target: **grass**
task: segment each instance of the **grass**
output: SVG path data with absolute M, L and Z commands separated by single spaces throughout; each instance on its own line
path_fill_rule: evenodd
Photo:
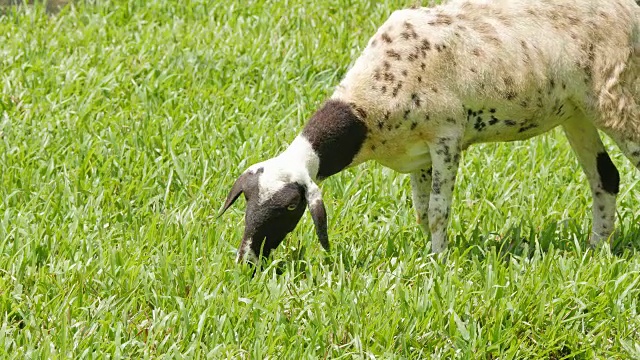
M 242 232 L 243 200 L 220 219 L 215 217 L 233 181 L 247 166 L 279 153 L 295 136 L 309 116 L 331 92 L 373 32 L 395 8 L 408 5 L 390 1 L 190 1 L 127 1 L 76 2 L 51 15 L 42 4 L 6 8 L 0 23 L 0 358 L 503 358 L 640 358 L 640 176 L 608 140 L 611 154 L 623 177 L 618 224 L 621 232 L 609 248 L 587 249 L 591 201 L 586 181 L 563 135 L 558 131 L 524 142 L 475 146 L 464 154 L 451 219 L 452 244 L 446 258 L 428 254 L 428 239 L 415 224 L 407 177 L 370 163 L 332 177 L 322 184 L 330 218 L 331 255 L 321 251 L 308 215 L 254 278 L 250 268 L 233 263 Z

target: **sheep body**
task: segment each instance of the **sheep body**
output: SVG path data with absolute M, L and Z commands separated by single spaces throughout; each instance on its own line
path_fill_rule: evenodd
M 635 52 L 638 42 L 638 7 L 633 0 L 582 0 L 569 2 L 562 0 L 458 0 L 433 8 L 405 9 L 394 12 L 379 29 L 331 97 L 352 104 L 371 132 L 364 147 L 355 159 L 354 165 L 373 158 L 400 171 L 412 171 L 420 162 L 411 158 L 423 155 L 427 148 L 413 145 L 429 141 L 461 124 L 466 127 L 463 148 L 477 142 L 521 140 L 546 132 L 578 112 L 586 115 L 588 121 L 604 130 L 640 140 L 638 61 Z

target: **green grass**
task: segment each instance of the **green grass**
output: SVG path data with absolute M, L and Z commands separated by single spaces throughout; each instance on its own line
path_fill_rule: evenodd
M 0 24 L 0 358 L 363 358 L 640 358 L 640 173 L 607 141 L 623 179 L 619 202 L 620 234 L 609 249 L 587 250 L 591 200 L 586 180 L 560 131 L 524 142 L 475 146 L 463 155 L 450 229 L 453 239 L 446 259 L 428 254 L 428 239 L 414 222 L 408 178 L 372 163 L 336 175 L 322 184 L 330 218 L 331 254 L 325 255 L 317 241 L 308 215 L 254 278 L 249 267 L 236 265 L 234 256 L 243 230 L 243 200 L 220 219 L 215 217 L 233 181 L 247 166 L 281 152 L 338 82 L 380 23 L 395 9 L 409 4 L 389 1 L 137 1 L 78 2 L 56 14 L 45 13 L 45 6 L 6 8 Z

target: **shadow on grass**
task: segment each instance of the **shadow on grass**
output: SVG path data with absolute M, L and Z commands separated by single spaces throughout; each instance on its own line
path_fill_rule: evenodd
M 574 221 L 550 223 L 542 229 L 534 229 L 526 225 L 512 226 L 503 236 L 483 234 L 479 232 L 473 233 L 467 240 L 460 234 L 449 246 L 451 250 L 457 249 L 461 252 L 466 252 L 466 256 L 483 259 L 494 249 L 501 259 L 508 262 L 512 257 L 532 259 L 537 252 L 546 253 L 552 248 L 557 252 L 572 254 L 582 253 L 589 247 L 588 240 L 589 234 Z M 380 257 L 389 259 L 406 256 L 403 260 L 410 261 L 409 257 L 427 257 L 431 255 L 428 249 L 428 240 L 425 236 L 424 242 L 402 243 L 402 233 L 400 232 L 393 236 L 378 240 L 370 251 L 355 251 L 346 244 L 336 242 L 330 253 L 323 252 L 322 263 L 330 267 L 341 266 L 348 272 L 355 268 L 365 272 L 377 262 L 373 259 Z M 628 257 L 640 252 L 640 218 L 634 220 L 629 224 L 619 224 L 617 232 L 610 241 L 611 254 L 618 257 Z M 274 258 L 264 259 L 261 267 L 263 270 L 273 266 L 278 275 L 283 274 L 289 269 L 303 277 L 308 267 L 312 266 L 306 253 L 306 245 L 299 244 L 291 250 L 279 249 L 279 251 L 290 251 L 284 257 L 274 261 Z M 404 251 L 405 247 L 424 247 L 415 251 Z
M 532 258 L 537 250 L 546 253 L 552 246 L 556 251 L 567 252 L 575 252 L 580 249 L 584 250 L 589 247 L 588 241 L 589 235 L 574 222 L 560 222 L 558 223 L 551 223 L 542 229 L 535 229 L 526 230 L 524 226 L 513 226 L 499 241 L 493 242 L 499 254 L 507 260 L 512 256 Z M 620 257 L 640 252 L 640 222 L 635 220 L 629 225 L 619 225 L 616 232 L 610 240 L 609 244 L 613 255 Z M 481 255 L 482 251 L 478 249 L 470 252 L 476 255 Z M 492 240 L 487 240 L 484 244 L 492 246 Z

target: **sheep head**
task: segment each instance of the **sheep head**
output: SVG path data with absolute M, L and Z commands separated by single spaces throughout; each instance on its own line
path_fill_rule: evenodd
M 318 238 L 325 250 L 329 250 L 326 212 L 319 187 L 307 176 L 290 168 L 275 158 L 252 166 L 240 175 L 233 185 L 227 197 L 220 215 L 224 213 L 237 199 L 243 193 L 246 199 L 245 230 L 237 255 L 237 262 L 245 261 L 254 262 L 258 260 L 259 256 L 268 257 L 271 251 L 281 243 L 287 234 L 294 230 L 304 212 L 305 207 L 308 207 L 315 225 Z

